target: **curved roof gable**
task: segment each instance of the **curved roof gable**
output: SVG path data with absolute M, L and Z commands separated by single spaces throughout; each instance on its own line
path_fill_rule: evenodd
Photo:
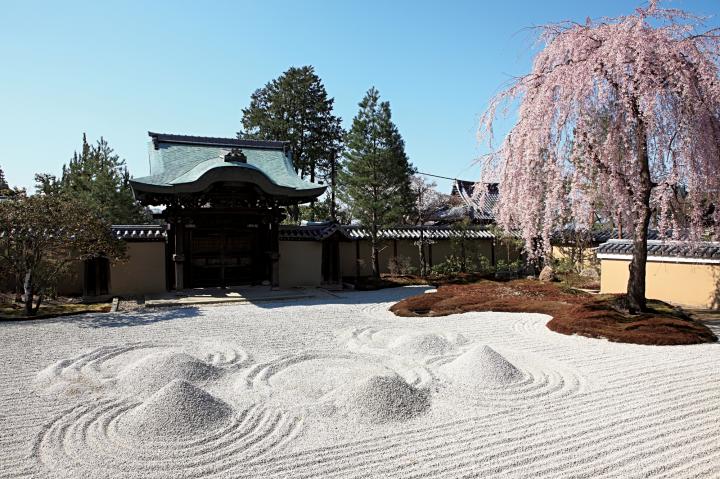
M 245 182 L 255 184 L 268 195 L 303 199 L 312 199 L 323 193 L 326 187 L 299 178 L 295 172 L 287 153 L 287 143 L 281 142 L 260 141 L 158 134 L 150 132 L 149 134 L 153 140 L 150 152 L 150 176 L 132 179 L 131 184 L 135 193 L 189 193 L 202 191 L 213 183 L 222 181 Z M 233 161 L 226 161 L 226 156 L 232 151 L 241 151 L 247 162 Z

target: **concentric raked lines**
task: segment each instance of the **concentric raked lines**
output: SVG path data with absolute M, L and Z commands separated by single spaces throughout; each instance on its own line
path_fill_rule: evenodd
M 145 477 L 177 477 L 173 474 L 188 474 L 194 477 L 242 468 L 248 462 L 266 455 L 294 437 L 299 429 L 301 420 L 281 412 L 255 406 L 238 413 L 223 427 L 200 436 L 177 437 L 143 441 L 125 433 L 122 420 L 138 405 L 122 401 L 106 400 L 93 405 L 82 405 L 66 411 L 45 427 L 33 447 L 32 455 L 50 469 L 60 469 L 69 476 L 89 475 L 101 463 L 103 469 L 119 476 L 128 468 Z
M 251 366 L 241 377 L 238 382 L 239 389 L 249 388 L 259 393 L 276 397 L 286 395 L 289 402 L 299 406 L 312 404 L 337 386 L 353 380 L 362 375 L 379 374 L 398 374 L 410 385 L 420 388 L 431 386 L 434 378 L 430 372 L 421 365 L 408 362 L 399 358 L 394 360 L 382 360 L 376 356 L 342 352 L 303 351 L 296 354 L 281 357 Z M 297 387 L 290 389 L 286 385 L 292 378 L 301 380 L 302 385 L 310 385 L 305 395 L 300 394 Z M 278 376 L 288 376 L 285 381 L 274 381 Z
M 78 393 L 114 385 L 119 371 L 135 359 L 156 351 L 188 351 L 194 353 L 199 359 L 217 367 L 232 369 L 244 367 L 250 360 L 248 353 L 241 349 L 224 344 L 207 345 L 202 343 L 197 344 L 182 342 L 175 343 L 149 342 L 139 342 L 122 345 L 103 346 L 80 354 L 75 357 L 61 360 L 39 372 L 36 378 L 38 392 L 48 391 L 54 393 L 61 387 L 65 392 Z
M 148 314 L 123 313 L 122 327 L 104 326 L 97 318 L 0 324 L 0 478 L 201 478 L 362 478 L 375 477 L 430 478 L 521 477 L 544 478 L 679 478 L 720 477 L 720 346 L 714 344 L 684 347 L 637 346 L 556 334 L 546 328 L 547 316 L 500 313 L 472 313 L 433 318 L 398 318 L 386 309 L 401 296 L 420 293 L 420 289 L 342 293 L 338 301 L 204 307 L 180 317 L 171 310 Z M 382 423 L 358 421 L 344 410 L 324 406 L 367 407 L 367 401 L 392 405 L 384 395 L 398 385 L 427 391 L 429 406 L 416 415 L 391 415 Z M 390 389 L 354 387 L 360 378 L 371 377 L 370 386 L 373 378 L 393 378 Z M 356 391 L 366 394 L 358 405 L 351 404 Z

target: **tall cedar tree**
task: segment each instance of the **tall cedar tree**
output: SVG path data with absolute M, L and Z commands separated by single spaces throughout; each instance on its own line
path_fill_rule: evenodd
M 39 174 L 35 176 L 37 193 L 52 194 L 59 193 L 76 198 L 105 220 L 114 224 L 134 224 L 146 222 L 150 220 L 140 205 L 135 201 L 129 184 L 130 176 L 125 164 L 102 137 L 95 145 L 90 145 L 83 133 L 81 153 L 75 152 L 68 165 L 63 165 L 62 175 L 59 181 L 51 174 Z
M 335 220 L 336 210 L 336 180 L 338 159 L 342 151 L 342 141 L 344 132 L 341 126 L 341 118 L 333 114 L 334 99 L 329 97 L 321 80 L 311 66 L 293 67 L 252 94 L 250 106 L 243 109 L 242 130 L 238 132 L 238 137 L 249 139 L 289 141 L 292 153 L 294 167 L 299 175 L 312 181 L 319 179 L 330 182 L 330 217 Z
M 414 199 L 411 188 L 411 178 L 414 172 L 405 152 L 405 144 L 396 126 L 392 121 L 389 102 L 381 102 L 378 90 L 372 87 L 359 104 L 359 111 L 346 138 L 345 160 L 340 176 L 344 201 L 349 205 L 352 215 L 370 230 L 372 271 L 374 277 L 379 277 L 378 251 L 380 244 L 378 234 L 379 229 L 401 220 L 412 212 Z
M 687 231 L 692 239 L 700 239 L 707 233 L 720 238 L 720 210 L 708 207 L 720 203 L 720 29 L 705 31 L 695 16 L 679 10 L 658 8 L 658 0 L 650 0 L 648 6 L 626 16 L 549 25 L 541 28 L 543 47 L 535 58 L 532 72 L 519 78 L 492 100 L 482 121 L 481 136 L 491 137 L 496 112 L 518 104 L 517 121 L 501 147 L 498 164 L 501 183 L 498 221 L 508 231 L 521 231 L 530 255 L 538 255 L 538 245 L 546 255 L 550 250 L 550 236 L 570 216 L 578 229 L 587 230 L 598 206 L 603 207 L 602 216 L 615 218 L 632 234 L 633 250 L 626 296 L 630 312 L 646 310 L 645 290 L 648 230 L 653 219 L 661 234 Z

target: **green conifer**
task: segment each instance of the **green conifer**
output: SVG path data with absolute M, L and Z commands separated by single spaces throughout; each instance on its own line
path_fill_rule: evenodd
M 39 193 L 49 194 L 60 193 L 69 195 L 79 200 L 103 219 L 115 224 L 134 224 L 147 222 L 149 218 L 141 207 L 134 199 L 129 183 L 130 176 L 124 161 L 116 154 L 105 139 L 101 137 L 95 145 L 90 145 L 84 133 L 80 152 L 75 152 L 69 163 L 63 166 L 60 180 L 49 174 L 36 174 L 36 188 Z
M 237 133 L 239 137 L 249 139 L 289 141 L 294 166 L 298 175 L 311 181 L 322 180 L 330 183 L 330 217 L 335 219 L 335 188 L 338 159 L 342 149 L 342 140 L 344 132 L 341 126 L 341 119 L 333 114 L 334 99 L 329 97 L 321 80 L 311 65 L 298 68 L 293 67 L 254 92 L 249 106 L 242 110 L 243 116 L 242 120 L 243 130 Z
M 380 243 L 378 232 L 381 228 L 389 226 L 403 220 L 412 208 L 413 198 L 411 187 L 411 177 L 414 171 L 405 152 L 405 144 L 396 126 L 392 120 L 389 102 L 381 102 L 378 90 L 372 87 L 359 104 L 359 111 L 346 138 L 346 146 L 345 159 L 340 177 L 344 200 L 349 206 L 352 215 L 370 230 L 372 271 L 374 277 L 379 277 L 379 265 L 378 254 Z

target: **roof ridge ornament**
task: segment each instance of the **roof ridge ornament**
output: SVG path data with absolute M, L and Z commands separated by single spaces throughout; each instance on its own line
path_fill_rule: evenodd
M 233 148 L 226 154 L 224 158 L 225 162 L 234 162 L 247 163 L 247 158 L 241 149 L 237 148 Z

